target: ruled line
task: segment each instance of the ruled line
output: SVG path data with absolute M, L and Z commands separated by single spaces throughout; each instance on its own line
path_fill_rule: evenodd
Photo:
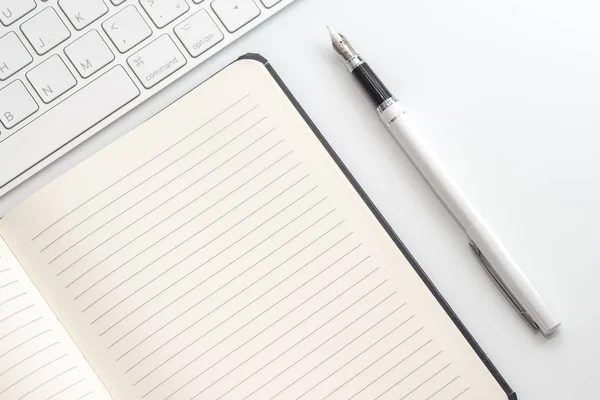
M 62 359 L 67 356 L 67 354 L 63 354 L 63 355 L 53 359 L 45 364 L 28 373 L 4 389 L 4 390 L 0 391 L 0 395 L 1 395 L 15 386 L 21 382 L 39 371 L 48 366 L 61 359 Z
M 199 320 L 189 327 L 193 326 L 235 298 L 276 270 L 287 263 L 290 260 L 321 238 L 341 224 L 341 221 L 340 223 L 302 249 L 268 272 L 240 291 L 207 314 L 206 314 Z M 125 353 L 120 356 L 117 360 L 118 361 L 132 350 L 177 319 L 223 288 L 233 280 L 223 285 L 204 298 L 170 321 L 154 332 Z M 249 268 L 250 269 L 262 262 L 262 259 Z M 340 240 L 340 242 L 351 235 L 351 233 Z M 263 260 L 274 253 L 274 252 L 263 258 Z
M 228 321 L 262 298 L 276 288 L 301 271 L 321 256 L 326 253 L 350 235 L 347 235 L 315 258 L 302 266 L 302 267 L 292 273 L 249 303 L 237 311 L 211 330 L 203 335 L 204 336 Z M 144 357 L 128 369 L 125 373 L 128 373 L 142 362 L 175 339 L 205 318 L 204 316 L 186 328 Z M 262 279 L 262 277 L 230 299 L 228 301 L 232 299 Z M 322 237 L 341 224 L 338 224 L 321 236 Z M 223 303 L 222 305 L 212 310 L 209 314 L 211 314 L 226 303 Z M 337 263 L 341 258 L 330 265 L 330 267 Z M 197 338 L 192 344 L 201 339 L 202 338 Z M 246 271 L 258 264 L 256 263 Z M 266 276 L 273 271 L 272 269 L 269 273 L 263 276 Z M 243 273 L 238 275 L 239 278 Z M 279 265 L 282 266 L 285 262 Z
M 187 156 L 196 150 L 204 144 L 228 128 L 258 107 L 257 105 L 245 113 L 237 119 L 232 122 L 223 129 L 219 131 L 198 145 L 187 151 L 184 155 L 179 157 L 168 165 L 152 175 L 138 183 L 126 192 L 102 207 L 89 216 L 80 221 L 74 226 L 59 236 L 39 251 L 42 253 L 51 246 L 63 237 L 73 230 L 113 204 L 133 191 L 145 183 L 149 181 Z
M 452 400 L 455 400 L 462 396 L 463 394 L 467 392 L 470 388 L 467 388 L 465 389 L 453 398 Z
M 252 283 L 217 307 L 201 318 L 186 328 L 170 340 L 172 340 L 195 325 L 227 303 L 235 298 L 257 283 L 264 278 L 285 264 L 297 255 L 333 230 L 343 222 L 342 221 L 315 240 L 282 263 L 277 266 L 256 280 Z M 336 243 L 328 249 L 323 252 L 318 256 L 304 265 L 302 269 L 307 266 L 341 242 L 351 235 L 352 232 L 341 239 Z M 218 289 L 214 291 L 193 306 L 188 309 L 188 311 L 217 292 L 224 287 L 234 279 L 223 285 Z M 252 265 L 248 270 L 259 264 L 261 262 L 269 256 L 267 256 L 260 261 Z M 139 362 L 127 370 L 126 373 L 139 364 Z M 294 275 L 295 274 L 291 274 L 288 278 Z M 272 288 L 278 287 L 277 285 Z M 175 321 L 173 320 L 168 323 Z M 153 334 L 157 332 L 156 330 Z M 180 316 L 184 314 L 182 313 Z M 270 253 L 273 254 L 274 252 Z
M 377 363 L 392 352 L 398 348 L 412 337 L 416 335 L 422 328 L 411 336 L 389 350 L 384 354 L 364 368 L 359 372 L 346 381 L 340 385 L 335 389 L 324 397 L 323 400 L 329 397 L 350 382 L 360 375 L 372 366 Z M 402 363 L 422 349 L 434 340 L 431 339 L 417 349 L 397 363 L 396 366 L 400 365 Z M 359 394 L 361 392 L 357 392 L 353 397 Z M 369 386 L 375 382 L 374 380 L 372 383 L 367 386 Z M 362 392 L 366 387 L 361 390 Z
M 127 243 L 116 250 L 99 262 L 93 268 L 105 261 L 132 243 L 171 218 L 222 184 L 244 169 L 248 165 L 273 148 L 281 142 L 278 143 L 265 151 L 245 166 L 239 169 L 204 192 L 187 203 L 183 206 L 160 221 L 131 240 Z M 156 209 L 154 209 L 137 220 L 127 226 L 112 236 L 109 240 L 113 238 L 121 233 L 150 213 Z M 80 258 L 64 269 L 57 274 L 58 277 L 65 272 L 80 260 Z M 290 152 L 284 156 L 284 157 L 292 153 Z M 236 191 L 227 194 L 230 195 Z M 221 199 L 222 200 L 228 196 Z
M 168 233 L 122 264 L 116 269 L 119 269 L 139 256 L 166 238 L 191 222 L 204 213 L 220 203 L 223 200 L 240 189 L 245 186 L 257 177 L 275 165 L 292 152 L 290 152 L 265 168 L 251 178 L 217 201 L 189 219 L 184 223 Z M 298 163 L 260 189 L 230 211 L 232 211 L 246 202 L 296 168 L 301 164 Z M 74 280 L 65 286 L 65 289 L 68 288 L 116 253 L 137 239 L 137 237 L 107 257 L 90 268 Z M 76 300 L 90 288 L 78 295 L 73 299 Z
M 431 399 L 443 390 L 449 386 L 454 382 L 460 378 L 460 375 L 458 375 L 435 392 L 426 399 L 426 400 L 430 400 Z
M 24 292 L 22 293 L 21 293 L 0 303 L 0 307 L 1 306 L 5 304 L 22 296 L 27 294 L 28 293 Z
M 0 286 L 0 289 L 2 289 L 18 282 L 18 280 L 13 280 L 15 281 L 12 281 L 7 284 Z
M 420 388 L 449 367 L 450 367 L 451 363 L 449 363 L 441 369 L 436 372 L 420 384 L 406 395 L 399 400 L 403 400 L 405 399 Z M 379 399 L 382 396 L 394 387 L 400 382 L 391 387 L 385 392 L 376 398 L 375 400 Z
M 293 330 L 321 311 L 358 285 L 378 270 L 378 268 L 375 269 L 328 302 L 288 330 L 274 340 L 233 368 L 192 397 L 190 400 L 197 397 L 225 377 L 256 356 Z M 169 399 L 176 393 L 195 380 L 230 354 L 228 355 L 207 368 L 166 397 L 165 400 Z M 323 324 L 304 337 L 301 341 L 312 335 L 312 334 L 326 325 L 342 313 L 365 297 L 365 295 L 340 312 Z M 381 286 L 386 280 L 367 293 L 367 295 Z
M 11 349 L 0 355 L 0 359 L 1 358 L 18 348 L 34 339 L 47 333 L 51 331 L 51 329 L 48 329 L 44 331 L 40 333 L 39 333 L 32 337 L 28 339 L 16 346 Z
M 379 266 L 336 297 L 331 301 L 282 335 L 237 366 L 215 381 L 191 398 L 192 399 L 196 398 L 219 381 L 232 372 L 277 341 L 292 330 L 299 326 L 314 315 L 355 287 L 374 273 L 380 269 Z M 308 338 L 335 319 L 340 315 L 355 305 L 385 284 L 388 280 L 385 280 L 348 306 L 331 318 L 326 322 L 298 341 L 274 359 L 270 361 L 267 365 L 279 358 Z M 236 385 L 220 396 L 217 400 L 222 398 L 248 379 L 250 378 L 248 377 Z M 250 377 L 261 370 L 266 366 L 262 366 L 259 370 L 254 372 Z M 170 394 L 165 400 L 172 396 Z
M 247 322 L 196 357 L 188 365 L 197 360 L 230 338 L 277 306 L 335 265 L 339 260 L 330 264 L 308 280 L 288 294 Z M 206 332 L 150 371 L 136 382 L 134 386 L 138 384 L 167 363 L 199 341 L 204 337 L 237 315 L 242 311 L 259 300 L 288 279 L 302 270 L 306 265 L 296 271 L 287 278 L 255 299 L 237 312 Z M 307 298 L 286 313 L 249 339 L 236 349 L 234 351 L 240 348 L 244 345 L 260 335 L 290 315 L 299 308 L 318 295 L 362 264 L 371 257 L 367 257 L 358 263 L 311 296 Z
M 70 215 L 86 204 L 111 188 L 142 168 L 179 144 L 189 137 L 203 128 L 220 116 L 251 95 L 247 94 L 210 119 L 205 123 L 176 142 L 139 166 L 118 180 L 108 186 L 64 215 L 39 233 L 31 239 L 33 241 L 66 217 Z
M 83 378 L 79 380 L 64 388 L 47 398 L 47 400 L 51 400 L 53 398 L 77 385 L 85 381 L 85 378 Z M 91 394 L 92 392 L 88 393 Z
M 31 390 L 19 398 L 19 400 L 21 400 L 37 390 L 43 386 L 47 384 L 65 374 L 75 369 L 76 369 L 76 367 L 72 367 L 58 374 L 42 383 Z
M 226 266 L 201 282 L 197 284 L 186 292 L 162 308 L 137 326 L 135 329 L 143 324 L 173 304 L 186 296 L 194 290 L 213 277 L 228 266 L 237 260 L 232 261 Z M 303 213 L 284 225 L 279 231 L 283 230 L 285 228 L 305 214 L 317 205 L 323 201 L 321 200 L 320 202 L 314 205 Z M 126 318 L 142 307 L 140 306 L 134 310 L 103 332 L 100 336 L 101 336 L 107 332 L 119 323 Z M 211 259 L 213 259 L 217 257 L 229 248 L 253 232 L 253 230 L 230 246 L 213 256 Z M 322 217 L 305 229 L 306 230 L 313 226 L 320 221 L 333 212 L 331 211 Z M 248 270 L 247 270 L 239 274 L 228 282 L 225 286 L 229 283 L 236 279 Z M 170 287 L 184 279 L 185 278 L 180 278 L 178 281 L 169 286 Z M 152 299 L 148 300 L 145 304 L 158 296 L 154 296 Z M 211 260 L 207 260 L 209 261 L 204 262 L 201 266 L 205 264 Z M 162 293 L 167 289 L 163 289 Z M 263 224 L 267 222 L 266 220 Z
M 354 267 L 331 282 L 319 291 L 303 301 L 287 313 L 276 320 L 233 350 L 226 356 L 222 358 L 219 362 L 245 345 L 266 331 L 291 314 L 303 305 L 321 293 L 357 267 L 363 263 L 359 261 Z M 232 315 L 212 330 L 213 330 L 235 316 L 258 300 L 302 270 L 313 261 L 310 261 L 284 279 L 238 311 Z M 185 365 L 181 367 L 158 385 L 151 390 L 152 391 L 159 387 L 166 382 L 172 377 L 182 371 L 196 361 L 226 339 L 226 338 L 198 356 L 196 357 Z M 238 329 L 237 332 L 267 312 L 282 301 L 289 297 L 292 294 L 289 294 L 266 310 L 262 312 L 256 317 Z M 317 276 L 335 265 L 353 251 L 353 250 L 332 263 L 318 274 Z M 211 332 L 208 332 L 203 335 L 204 336 Z M 228 337 L 232 336 L 235 332 L 228 336 Z M 291 293 L 295 293 L 298 289 Z M 306 282 L 302 287 L 309 282 Z M 148 374 L 142 379 L 145 379 Z M 192 344 L 197 341 L 196 339 Z
M 119 323 L 160 295 L 195 272 L 203 266 L 229 249 L 254 231 L 253 230 L 201 264 L 173 283 L 151 298 L 140 305 L 99 335 L 102 336 Z M 195 286 L 192 290 L 196 288 L 225 269 L 226 268 L 261 245 L 281 231 L 286 228 L 289 224 L 279 229 L 228 264 L 219 270 L 199 284 Z M 134 295 L 145 287 L 171 270 L 174 266 L 168 269 L 120 301 L 90 323 L 92 325 L 122 303 Z M 336 210 L 334 209 L 305 229 L 308 229 L 318 222 Z M 309 211 L 322 202 L 320 201 L 304 213 Z M 289 222 L 291 223 L 305 214 L 301 214 L 300 216 Z M 325 197 L 322 201 L 326 199 Z
M 263 388 L 302 361 L 343 332 L 390 298 L 398 292 L 394 292 L 385 298 L 370 309 L 366 311 L 361 315 L 350 323 L 309 352 L 304 355 L 299 359 L 278 373 L 278 374 L 242 399 L 245 400 Z M 404 303 L 395 309 L 359 335 L 353 339 L 350 343 L 354 342 L 380 323 L 402 308 L 407 303 Z M 271 361 L 245 380 L 249 379 L 254 375 L 277 359 L 277 358 Z M 292 384 L 296 382 L 301 378 L 292 383 Z M 348 346 L 347 344 L 344 348 Z
M 34 307 L 34 304 L 32 304 L 28 306 L 15 312 L 11 314 L 0 320 L 0 324 L 1 323 L 16 315 L 20 314 L 22 312 Z
M 310 374 L 331 359 L 354 343 L 391 316 L 406 305 L 405 302 L 374 324 L 355 337 L 349 342 L 313 367 L 287 386 L 271 397 L 271 400 L 279 395 Z M 378 340 L 368 348 L 364 350 L 355 357 L 356 358 L 365 352 L 370 348 L 399 329 L 414 318 L 414 314 L 408 318 Z M 335 371 L 316 385 L 313 388 L 325 381 L 337 371 Z M 313 389 L 311 388 L 306 393 Z M 303 360 L 301 358 L 298 362 Z M 341 366 L 338 370 L 342 368 Z
M 249 145 L 221 164 L 214 168 L 204 175 L 197 179 L 193 182 L 155 207 L 121 229 L 100 243 L 83 255 L 74 261 L 68 266 L 59 272 L 58 276 L 65 272 L 91 253 L 134 225 L 138 222 L 181 194 L 215 172 L 234 158 L 265 137 L 274 130 L 271 130 L 257 139 Z M 261 157 L 280 144 L 284 142 L 284 139 L 282 139 L 247 163 L 218 184 L 186 204 L 173 214 L 174 215 L 181 211 L 206 194 L 230 178 L 246 168 Z M 167 219 L 165 219 L 150 228 L 140 235 L 136 239 L 142 236 L 146 233 L 162 223 Z
M 440 351 L 433 356 L 406 375 L 393 386 L 396 386 L 405 380 L 421 368 L 427 364 L 442 353 L 442 351 Z M 360 393 L 365 390 L 384 376 L 390 372 L 403 362 L 403 360 L 390 368 L 385 372 L 354 395 L 348 400 L 350 400 L 355 397 Z M 382 396 L 380 395 L 378 398 Z
M 111 326 L 98 336 L 102 336 L 119 323 L 154 299 L 186 278 L 206 264 L 222 254 L 254 232 L 271 220 L 280 214 L 302 198 L 299 198 L 288 206 L 231 244 L 174 282 L 167 287 L 162 289 L 160 292 L 144 302 Z M 129 294 L 124 298 L 104 312 L 89 324 L 94 324 L 125 301 L 164 275 L 189 258 L 192 255 L 188 255 L 187 257 L 168 268 L 152 279 L 134 291 Z M 223 270 L 228 266 L 232 264 L 268 240 L 320 204 L 328 198 L 325 197 L 298 216 L 247 251 L 230 263 L 193 288 L 194 289 Z M 317 221 L 318 222 L 334 211 L 334 209 Z M 316 186 L 308 192 L 303 197 L 312 192 L 318 186 Z
M 273 163 L 266 167 L 260 172 L 214 203 L 186 221 L 186 222 L 162 237 L 127 261 L 119 266 L 117 269 L 122 267 L 137 257 L 189 223 L 215 206 L 223 200 L 241 188 L 288 156 L 292 152 L 290 151 L 282 157 L 277 160 Z M 222 214 L 221 218 L 236 209 L 255 196 L 290 172 L 300 165 L 300 162 L 273 180 L 249 197 L 230 210 L 226 214 Z M 95 265 L 66 286 L 65 288 L 67 288 L 93 269 L 109 258 L 114 254 L 122 249 L 123 247 L 118 250 L 106 258 Z M 76 300 L 90 288 L 76 296 L 74 300 Z M 164 220 L 162 222 L 174 215 L 173 214 Z
M 4 371 L 0 373 L 0 377 L 11 370 L 28 360 L 39 354 L 43 353 L 44 351 L 57 345 L 60 342 L 56 342 L 54 343 L 49 345 L 39 350 L 27 357 L 18 362 L 11 367 Z
M 43 319 L 43 317 L 39 317 L 35 319 L 34 319 L 15 329 L 1 337 L 0 336 L 0 341 L 1 341 L 12 334 L 28 326 L 29 325 L 34 323 L 42 319 Z
M 201 159 L 185 170 L 179 173 L 167 182 L 122 211 L 87 234 L 82 237 L 59 254 L 47 264 L 50 265 L 62 256 L 89 237 L 127 212 L 137 206 L 175 181 L 220 151 L 228 145 L 251 130 L 253 128 L 268 117 L 264 117 L 247 129 L 243 131 L 227 142 L 223 145 L 212 152 L 207 156 Z M 265 137 L 275 130 L 273 129 L 263 135 L 246 147 L 247 148 L 261 139 Z M 197 182 L 191 184 L 179 192 L 178 194 L 183 192 L 196 183 Z M 210 174 L 210 172 L 206 175 L 203 178 Z M 221 165 L 225 164 L 228 160 Z
M 247 234 L 199 265 L 158 293 L 150 298 L 123 317 L 108 328 L 98 336 L 102 336 L 121 322 L 153 300 L 157 298 L 178 283 L 184 280 L 199 269 L 225 252 L 254 231 L 252 231 Z M 299 216 L 273 233 L 226 265 L 201 282 L 197 284 L 187 292 L 184 295 L 197 288 L 255 249 L 266 242 L 284 229 L 318 205 L 325 199 L 316 204 Z M 142 289 L 169 271 L 171 267 L 120 301 L 93 321 L 91 324 L 95 324 L 94 323 Z M 333 209 L 306 228 L 294 237 L 295 238 L 328 216 L 336 210 Z
M 348 306 L 333 317 L 324 324 L 307 335 L 288 348 L 270 361 L 248 376 L 217 398 L 219 400 L 251 378 L 268 366 L 277 360 L 310 337 L 315 333 L 352 307 L 377 290 L 387 282 L 386 280 L 365 294 L 360 298 Z M 352 325 L 397 293 L 396 291 L 395 291 L 382 300 L 377 304 L 362 314 L 333 335 L 316 348 L 318 349 Z M 351 288 L 357 285 L 380 268 L 376 268 L 375 270 L 355 284 Z M 201 392 L 192 397 L 192 399 L 197 397 L 209 387 L 207 387 Z M 311 354 L 316 349 L 307 354 L 307 355 Z M 260 390 L 264 385 L 257 389 Z M 253 394 L 257 391 L 250 393 Z
M 188 294 L 191 290 L 186 293 L 170 303 L 154 314 L 138 325 L 125 335 L 109 346 L 109 349 L 125 337 L 130 333 L 139 327 L 159 313 L 171 305 L 184 296 Z M 295 183 L 287 189 L 284 190 L 284 193 L 299 182 L 303 180 L 304 178 L 301 179 L 301 180 Z M 276 196 L 277 197 L 280 195 Z
M 137 271 L 132 275 L 121 282 L 107 292 L 102 295 L 95 300 L 82 311 L 84 313 L 108 295 L 151 266 L 166 256 L 215 224 L 235 209 L 234 208 L 221 216 L 216 220 L 206 225 L 201 229 L 197 231 L 190 237 L 180 242 L 174 247 Z M 296 182 L 275 196 L 258 208 L 253 211 L 218 235 L 214 236 L 211 240 L 207 242 L 170 268 L 173 268 L 188 259 L 219 239 L 273 202 L 306 179 L 308 174 Z M 312 192 L 318 187 L 314 187 L 290 204 L 268 219 L 250 232 L 253 232 L 267 223 Z
M 351 363 L 371 349 L 394 332 L 401 327 L 406 323 L 414 318 L 415 314 L 407 320 L 402 323 L 382 337 L 348 361 L 331 373 L 326 377 L 310 388 L 298 397 L 297 396 L 296 400 L 300 399 L 324 382 Z M 420 328 L 411 334 L 400 343 L 393 348 L 390 352 L 394 350 L 416 335 L 424 329 L 424 327 L 420 327 Z M 389 352 L 384 355 L 385 357 Z M 274 396 L 275 398 L 279 393 Z

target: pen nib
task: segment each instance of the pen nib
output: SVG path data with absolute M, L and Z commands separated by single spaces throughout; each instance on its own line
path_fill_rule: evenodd
M 327 25 L 328 31 L 329 31 L 334 49 L 347 61 L 357 56 L 356 52 L 345 37 Z

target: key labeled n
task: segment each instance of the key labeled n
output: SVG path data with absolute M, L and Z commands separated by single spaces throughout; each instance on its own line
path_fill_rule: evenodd
M 41 88 L 44 95 L 48 97 L 52 95 L 54 92 L 50 85 L 46 85 L 46 86 Z

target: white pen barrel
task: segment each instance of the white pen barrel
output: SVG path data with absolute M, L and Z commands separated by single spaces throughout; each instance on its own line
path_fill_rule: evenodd
M 532 318 L 542 333 L 547 335 L 552 333 L 560 326 L 560 322 L 553 317 L 543 300 L 529 280 L 508 251 L 494 234 L 485 221 L 482 220 L 465 231 L 470 239 L 475 243 L 491 265 L 498 266 L 494 271 L 510 289 L 512 296 L 519 301 L 522 306 L 527 310 L 535 310 L 535 315 L 531 314 Z
M 472 240 L 494 268 L 493 272 L 499 280 L 509 287 L 512 297 L 519 302 L 524 309 L 529 311 L 530 315 L 535 323 L 544 334 L 549 334 L 556 330 L 560 324 L 551 314 L 541 298 L 513 258 L 485 222 L 476 212 L 472 205 L 459 188 L 445 171 L 435 155 L 421 140 L 417 134 L 410 127 L 398 103 L 395 103 L 383 111 L 380 118 L 429 184 L 464 229 L 468 237 Z
M 472 205 L 459 188 L 445 171 L 435 155 L 421 140 L 410 127 L 398 103 L 396 103 L 386 109 L 381 115 L 381 119 L 408 156 L 433 189 L 460 224 L 464 230 L 477 223 L 480 219 Z

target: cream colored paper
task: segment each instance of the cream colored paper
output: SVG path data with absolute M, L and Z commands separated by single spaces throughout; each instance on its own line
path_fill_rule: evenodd
M 1 233 L 115 399 L 401 399 L 505 399 L 504 393 L 262 64 L 247 60 L 236 62 L 150 120 L 31 197 L 0 222 Z
M 81 355 L 78 349 L 12 254 L 4 242 L 0 239 L 0 400 L 22 400 L 51 399 L 74 400 L 82 399 L 97 400 L 107 400 L 111 398 L 93 371 Z

